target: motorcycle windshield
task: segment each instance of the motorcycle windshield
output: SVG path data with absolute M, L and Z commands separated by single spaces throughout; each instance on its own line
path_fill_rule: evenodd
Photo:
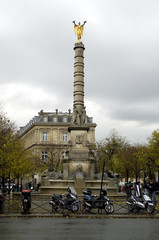
M 77 196 L 77 193 L 73 187 L 69 187 L 69 189 L 73 195 Z

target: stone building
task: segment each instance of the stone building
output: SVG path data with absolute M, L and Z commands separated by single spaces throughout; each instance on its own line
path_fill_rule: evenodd
M 32 150 L 35 155 L 39 158 L 39 161 L 49 161 L 47 160 L 51 158 L 52 149 L 53 151 L 57 150 L 59 154 L 60 159 L 63 151 L 64 150 L 68 148 L 68 144 L 70 140 L 70 131 L 69 129 L 72 124 L 71 122 L 72 116 L 71 110 L 69 108 L 68 112 L 61 112 L 56 109 L 55 112 L 44 112 L 42 109 L 38 114 L 38 116 L 36 116 L 31 120 L 27 123 L 25 127 L 21 127 L 20 131 L 18 133 L 20 139 L 24 142 L 26 151 L 27 150 Z M 89 126 L 88 137 L 89 143 L 94 144 L 95 142 L 95 135 L 94 124 L 92 123 L 93 119 L 91 117 L 87 117 L 87 126 Z M 55 169 L 51 169 L 49 170 L 53 170 Z

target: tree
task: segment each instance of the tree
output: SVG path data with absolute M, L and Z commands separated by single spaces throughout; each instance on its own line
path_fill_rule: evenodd
M 21 177 L 27 174 L 32 172 L 35 167 L 32 156 L 30 152 L 26 152 L 23 145 L 20 141 L 15 132 L 15 125 L 8 120 L 3 114 L 1 114 L 0 121 L 0 174 L 3 178 L 3 186 L 4 184 L 4 178 L 6 178 L 11 175 L 11 176 L 16 177 Z
M 3 176 L 3 181 L 4 179 L 4 177 L 8 174 L 8 170 L 10 167 L 10 161 L 9 157 L 10 147 L 10 140 L 13 135 L 14 127 L 13 129 L 13 125 L 1 112 L 0 117 L 0 175 Z M 3 183 L 4 185 L 4 180 Z
M 18 176 L 23 177 L 26 175 L 32 175 L 34 172 L 36 168 L 33 155 L 31 151 L 26 151 L 23 144 L 22 144 L 17 136 L 15 136 L 14 141 L 12 144 L 12 157 L 11 172 L 13 176 Z
M 109 170 L 113 171 L 114 169 L 114 159 L 118 152 L 122 147 L 125 144 L 126 140 L 126 139 L 120 136 L 116 130 L 112 129 L 110 132 L 108 137 L 104 140 L 96 143 L 96 151 L 98 156 L 98 160 L 96 164 L 96 170 L 97 172 L 101 172 L 102 171 L 103 161 L 106 160 L 106 164 Z
M 132 165 L 131 163 L 132 168 L 132 172 L 133 178 L 134 176 L 137 183 L 139 177 L 140 177 L 142 170 L 143 172 L 144 167 L 144 163 L 142 158 L 141 158 L 139 153 L 141 148 L 142 148 L 142 146 L 138 144 L 139 145 L 131 145 L 130 156 L 129 155 Z
M 145 163 L 146 168 L 148 172 L 149 178 L 150 178 L 154 177 L 154 173 L 155 171 L 159 171 L 159 129 L 153 131 L 151 136 L 148 139 L 148 144 L 143 150 L 143 155 Z
M 64 148 L 63 146 L 58 146 L 51 144 L 45 144 L 47 145 L 43 146 L 43 152 L 47 153 L 46 154 L 46 158 L 44 159 L 42 159 L 41 153 L 41 148 L 39 153 L 38 147 L 34 152 L 34 159 L 36 163 L 37 168 L 37 172 L 41 172 L 47 169 L 50 171 L 54 171 L 57 172 L 61 170 L 62 170 L 62 165 L 60 159 L 61 159 L 61 155 L 62 151 Z
M 125 143 L 119 150 L 117 155 L 116 156 L 114 160 L 114 170 L 120 174 L 118 175 L 122 175 L 121 176 L 125 177 L 126 181 L 128 182 L 129 177 L 133 175 L 132 174 L 133 170 L 132 171 L 133 166 L 133 162 L 134 156 L 133 157 L 134 150 L 132 146 L 129 143 Z
M 153 164 L 153 170 L 158 170 L 159 166 L 159 129 L 158 129 L 154 131 L 153 132 L 150 138 L 148 138 L 148 143 L 149 145 L 148 144 L 149 155 L 151 155 Z

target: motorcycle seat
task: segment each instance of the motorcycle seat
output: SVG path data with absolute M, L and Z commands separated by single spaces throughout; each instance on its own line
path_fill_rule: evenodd
M 60 199 L 62 198 L 62 195 L 60 194 L 53 194 L 54 197 Z

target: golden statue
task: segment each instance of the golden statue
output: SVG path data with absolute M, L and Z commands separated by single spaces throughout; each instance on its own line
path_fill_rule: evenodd
M 79 21 L 78 25 L 75 24 L 75 20 L 74 22 L 73 20 L 74 26 L 75 35 L 77 35 L 77 40 L 78 38 L 77 43 L 81 42 L 81 35 L 83 35 L 84 26 L 86 22 L 85 20 L 82 26 Z

